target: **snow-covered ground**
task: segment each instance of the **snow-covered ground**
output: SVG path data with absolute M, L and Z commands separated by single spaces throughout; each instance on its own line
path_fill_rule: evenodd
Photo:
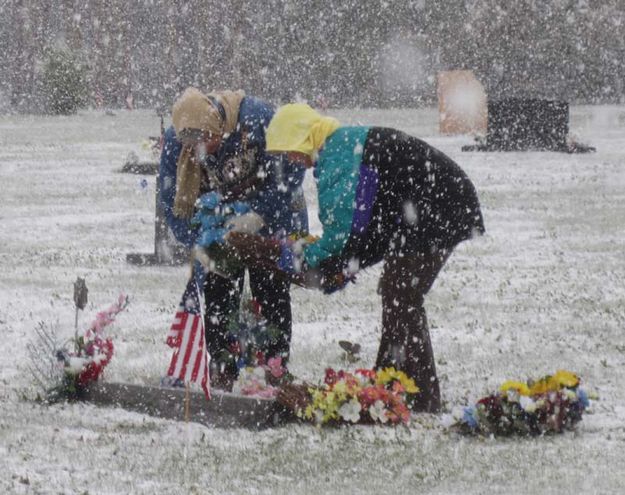
M 622 493 L 625 479 L 625 107 L 573 107 L 571 133 L 599 150 L 595 154 L 527 153 L 464 153 L 459 150 L 470 138 L 439 136 L 435 110 L 347 110 L 334 113 L 344 121 L 394 126 L 426 139 L 461 163 L 479 191 L 488 235 L 461 245 L 452 256 L 427 299 L 433 344 L 447 410 L 492 390 L 505 379 L 534 377 L 563 368 L 575 371 L 601 398 L 575 432 L 549 438 L 505 439 L 464 438 L 441 428 L 438 416 L 420 415 L 409 428 L 357 427 L 318 430 L 304 424 L 259 431 L 213 429 L 82 404 L 38 405 L 32 398 L 36 392 L 26 368 L 26 347 L 38 322 L 58 323 L 63 337 L 72 337 L 74 322 L 72 285 L 77 276 L 87 277 L 89 304 L 79 320 L 84 327 L 123 290 L 131 296 L 132 304 L 111 329 L 117 351 L 104 379 L 156 385 L 171 356 L 163 340 L 185 283 L 187 267 L 137 267 L 126 264 L 125 253 L 153 251 L 154 178 L 150 176 L 147 192 L 138 185 L 141 177 L 118 173 L 129 150 L 148 157 L 140 143 L 158 132 L 159 120 L 152 112 L 83 113 L 72 118 L 0 116 L 0 493 L 181 493 Z M 291 368 L 300 377 L 318 381 L 326 366 L 345 367 L 337 340 L 348 338 L 363 345 L 362 365 L 372 365 L 379 338 L 380 301 L 376 293 L 378 267 L 360 275 L 358 283 L 333 296 L 293 288 L 294 329 Z M 307 196 L 314 197 L 314 183 L 307 181 Z

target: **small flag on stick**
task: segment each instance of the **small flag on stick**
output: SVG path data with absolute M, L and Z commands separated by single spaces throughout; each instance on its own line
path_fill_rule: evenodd
M 208 359 L 202 313 L 200 303 L 200 285 L 195 276 L 190 278 L 171 327 L 166 338 L 167 345 L 175 349 L 166 375 L 180 379 L 186 384 L 191 382 L 199 384 L 203 389 L 207 399 L 210 399 L 208 369 Z M 195 267 L 194 271 L 201 269 Z

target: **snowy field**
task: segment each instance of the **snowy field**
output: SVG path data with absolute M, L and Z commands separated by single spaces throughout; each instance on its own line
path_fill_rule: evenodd
M 145 192 L 139 185 L 141 177 L 118 173 L 129 151 L 149 157 L 141 142 L 158 132 L 159 122 L 154 112 L 86 112 L 70 118 L 0 116 L 0 493 L 90 494 L 287 493 L 624 493 L 625 472 L 625 107 L 573 107 L 571 131 L 580 141 L 597 147 L 597 153 L 577 155 L 554 153 L 462 153 L 459 148 L 471 138 L 438 136 L 435 110 L 346 110 L 335 114 L 344 121 L 393 126 L 428 140 L 459 162 L 477 186 L 488 235 L 458 247 L 426 300 L 441 386 L 447 410 L 494 390 L 504 379 L 535 377 L 563 368 L 577 372 L 601 397 L 576 431 L 555 437 L 526 439 L 463 438 L 440 427 L 440 416 L 420 415 L 409 428 L 359 427 L 319 430 L 305 424 L 260 431 L 214 429 L 82 404 L 40 405 L 33 400 L 36 390 L 26 369 L 26 347 L 38 322 L 58 323 L 63 337 L 73 336 L 74 319 L 72 285 L 77 276 L 87 277 L 89 305 L 79 318 L 83 327 L 124 290 L 133 301 L 111 329 L 117 352 L 104 377 L 108 380 L 156 385 L 171 355 L 163 340 L 185 284 L 187 267 L 137 267 L 125 264 L 126 253 L 153 251 L 154 177 Z M 363 344 L 362 365 L 372 366 L 379 339 L 380 302 L 376 292 L 379 266 L 360 275 L 358 283 L 333 296 L 293 288 L 294 329 L 291 368 L 298 377 L 319 381 L 326 366 L 345 367 L 337 340 L 350 339 Z M 306 195 L 314 198 L 314 183 L 308 179 Z M 319 226 L 312 202 L 313 225 Z

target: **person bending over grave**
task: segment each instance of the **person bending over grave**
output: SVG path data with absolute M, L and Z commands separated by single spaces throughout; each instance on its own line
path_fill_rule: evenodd
M 188 88 L 174 103 L 172 113 L 173 126 L 165 132 L 159 172 L 160 200 L 167 222 L 178 241 L 190 248 L 195 245 L 207 246 L 214 242 L 222 242 L 224 229 L 204 230 L 190 222 L 200 202 L 214 206 L 244 202 L 253 213 L 238 218 L 252 217 L 252 223 L 260 219 L 260 235 L 278 238 L 308 230 L 308 221 L 302 186 L 305 170 L 286 159 L 267 154 L 265 150 L 265 130 L 275 111 L 264 101 L 245 95 L 243 91 L 217 91 L 205 94 L 194 88 Z M 207 346 L 212 359 L 211 375 L 214 386 L 229 387 L 237 373 L 234 361 L 220 358 L 230 354 L 227 334 L 229 318 L 237 314 L 244 281 L 244 268 L 226 277 L 208 272 L 204 286 L 206 304 L 205 323 Z M 268 348 L 267 357 L 280 356 L 285 364 L 288 359 L 291 333 L 290 281 L 272 275 L 262 268 L 250 268 L 249 280 L 252 296 L 260 306 L 263 319 L 280 330 L 280 337 Z M 229 224 L 226 229 L 238 227 Z
M 440 392 L 423 300 L 444 264 L 457 244 L 485 231 L 476 190 L 467 176 L 453 160 L 423 141 L 395 129 L 363 126 L 341 126 L 337 120 L 322 116 L 305 104 L 289 104 L 278 109 L 267 130 L 266 136 L 268 152 L 284 155 L 305 167 L 313 167 L 318 189 L 319 217 L 324 231 L 319 239 L 308 243 L 284 241 L 260 255 L 262 248 L 245 253 L 254 237 L 231 233 L 226 240 L 237 248 L 245 262 L 268 266 L 272 263 L 293 280 L 307 286 L 316 285 L 327 293 L 346 286 L 358 270 L 383 261 L 379 290 L 382 297 L 382 333 L 375 368 L 395 367 L 414 379 L 421 391 L 414 410 L 433 412 L 440 410 Z

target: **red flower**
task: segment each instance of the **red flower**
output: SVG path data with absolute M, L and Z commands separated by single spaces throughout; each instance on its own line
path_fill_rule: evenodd
M 339 379 L 339 378 L 335 370 L 331 368 L 326 368 L 325 373 L 324 383 L 330 386 L 334 385 Z
M 98 381 L 97 380 L 105 367 L 95 362 L 90 362 L 85 367 L 80 373 L 77 378 L 79 386 L 85 386 L 92 382 Z
M 255 299 L 251 300 L 252 311 L 254 315 L 258 318 L 261 317 L 262 311 L 262 307 L 260 303 Z
M 241 349 L 240 342 L 238 341 L 233 341 L 229 346 L 229 352 L 237 356 L 241 354 Z
M 492 395 L 483 398 L 476 403 L 484 407 L 488 415 L 495 419 L 501 418 L 504 414 L 500 398 L 496 395 Z
M 360 392 L 358 396 L 358 401 L 362 404 L 364 408 L 368 408 L 374 403 L 379 400 L 387 404 L 389 403 L 391 394 L 381 385 L 372 386 L 364 387 Z
M 394 394 L 403 394 L 405 391 L 405 389 L 401 382 L 397 380 L 394 380 L 392 384 L 392 385 L 391 389 Z
M 88 342 L 85 348 L 85 353 L 89 356 L 91 356 L 93 360 L 89 362 L 79 374 L 77 380 L 79 386 L 85 386 L 92 382 L 97 381 L 101 374 L 112 358 L 114 351 L 114 347 L 111 339 L 102 340 L 98 336 L 92 341 Z
M 355 373 L 360 375 L 370 380 L 375 380 L 377 373 L 375 370 L 365 369 L 356 369 Z
M 399 422 L 408 423 L 410 419 L 410 412 L 407 406 L 403 402 L 399 401 L 394 401 L 394 402 L 389 409 L 387 416 L 392 423 L 397 423 Z

